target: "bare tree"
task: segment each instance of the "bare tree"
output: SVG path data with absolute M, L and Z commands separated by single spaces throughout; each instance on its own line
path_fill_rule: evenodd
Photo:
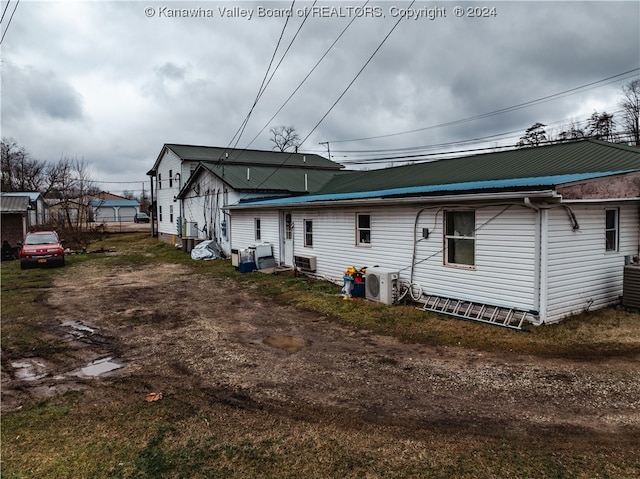
M 577 121 L 573 120 L 567 126 L 563 127 L 556 137 L 555 141 L 562 143 L 579 140 L 585 138 L 585 133 L 583 129 Z
M 11 139 L 3 138 L 1 145 L 1 187 L 2 191 L 40 191 L 44 178 L 46 163 L 32 158 L 26 148 L 19 146 L 15 140 Z
M 273 149 L 283 152 L 287 151 L 289 149 L 296 151 L 300 143 L 300 138 L 293 126 L 283 126 L 277 126 L 270 129 L 272 136 L 271 140 L 274 144 Z
M 623 110 L 622 126 L 629 137 L 631 142 L 637 146 L 640 146 L 640 79 L 635 79 L 626 85 L 622 86 L 622 90 L 624 97 L 620 104 Z
M 93 218 L 93 207 L 92 202 L 99 191 L 92 178 L 89 166 L 84 160 L 72 159 L 63 157 L 51 171 L 56 175 L 48 180 L 52 185 L 50 196 L 57 206 L 58 215 L 55 219 L 59 225 L 72 231 L 78 232 L 87 229 Z
M 536 122 L 524 132 L 526 133 L 521 137 L 516 145 L 519 148 L 532 147 L 536 147 L 548 140 L 547 134 L 545 129 L 546 125 L 539 122 Z

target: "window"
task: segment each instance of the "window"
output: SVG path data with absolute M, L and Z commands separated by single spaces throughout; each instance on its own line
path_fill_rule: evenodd
M 304 246 L 307 247 L 312 247 L 313 245 L 313 221 L 311 220 L 304 220 Z
M 173 185 L 173 174 L 172 170 L 169 170 L 169 187 L 171 188 Z
M 162 207 L 160 204 L 158 207 L 158 216 L 159 221 L 161 221 L 163 220 L 162 211 Z
M 371 245 L 371 229 L 370 214 L 356 214 L 356 245 Z
M 468 266 L 475 266 L 475 211 L 449 211 L 445 213 L 445 264 Z
M 285 218 L 285 239 L 288 240 L 292 240 L 293 238 L 293 225 L 291 213 L 286 213 Z
M 158 173 L 157 184 L 158 182 L 158 189 L 160 189 L 162 188 L 162 184 L 161 173 Z
M 619 209 L 605 209 L 605 247 L 606 251 L 618 251 L 618 240 L 619 218 Z
M 169 208 L 169 222 L 172 223 L 173 223 L 173 205 L 170 205 Z
M 260 218 L 256 218 L 254 219 L 255 231 L 255 239 L 257 240 L 261 240 L 261 222 Z

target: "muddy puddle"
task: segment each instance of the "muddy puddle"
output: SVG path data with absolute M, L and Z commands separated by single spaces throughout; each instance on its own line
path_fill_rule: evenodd
M 13 370 L 13 377 L 17 380 L 35 382 L 47 378 L 52 378 L 56 380 L 63 380 L 69 377 L 82 378 L 96 378 L 123 368 L 125 364 L 117 359 L 106 350 L 99 358 L 93 360 L 84 366 L 63 374 L 53 377 L 54 366 L 39 358 L 27 358 L 16 360 L 10 363 Z M 107 343 L 105 339 L 98 333 L 97 329 L 80 321 L 68 320 L 60 323 L 60 328 L 68 335 L 67 340 L 72 342 L 77 341 L 78 344 L 89 344 L 94 345 Z
M 113 357 L 107 357 L 98 359 L 90 363 L 86 366 L 71 373 L 71 375 L 79 377 L 96 377 L 122 368 L 124 365 L 115 361 Z
M 48 373 L 48 368 L 46 364 L 43 360 L 32 358 L 11 362 L 11 365 L 14 369 L 15 378 L 26 381 L 35 381 L 46 377 Z
M 274 348 L 281 349 L 291 354 L 296 353 L 302 349 L 310 346 L 312 342 L 303 338 L 287 335 L 276 335 L 267 337 L 263 341 L 263 343 Z

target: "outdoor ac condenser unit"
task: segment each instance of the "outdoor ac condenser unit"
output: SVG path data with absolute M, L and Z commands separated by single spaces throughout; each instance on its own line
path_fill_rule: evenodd
M 311 272 L 316 272 L 316 257 L 307 255 L 295 255 L 294 260 L 295 266 L 302 271 Z
M 365 277 L 365 297 L 369 300 L 386 304 L 392 304 L 394 300 L 394 293 L 397 289 L 397 284 L 399 277 L 399 272 L 386 270 L 376 267 L 371 267 L 367 269 Z
M 624 267 L 623 276 L 623 291 L 622 302 L 623 306 L 631 308 L 640 308 L 640 265 L 628 265 Z

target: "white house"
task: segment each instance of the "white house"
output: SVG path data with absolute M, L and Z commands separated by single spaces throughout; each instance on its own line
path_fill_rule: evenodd
M 310 154 L 238 149 L 187 145 L 165 144 L 152 169 L 147 173 L 151 178 L 153 211 L 152 222 L 159 238 L 176 245 L 184 239 L 204 240 L 213 239 L 228 256 L 231 251 L 230 218 L 224 207 L 249 199 L 307 194 L 315 192 L 344 167 L 317 155 Z
M 505 307 L 530 312 L 534 323 L 555 322 L 568 315 L 617 303 L 622 293 L 624 264 L 640 254 L 640 149 L 591 140 L 478 155 L 387 169 L 337 175 L 315 194 L 254 201 L 241 201 L 227 207 L 232 219 L 231 246 L 239 250 L 263 241 L 273 244 L 275 258 L 283 265 L 294 265 L 294 256 L 316 275 L 341 283 L 346 266 L 383 268 L 398 273 L 400 281 L 422 288 L 423 296 Z

